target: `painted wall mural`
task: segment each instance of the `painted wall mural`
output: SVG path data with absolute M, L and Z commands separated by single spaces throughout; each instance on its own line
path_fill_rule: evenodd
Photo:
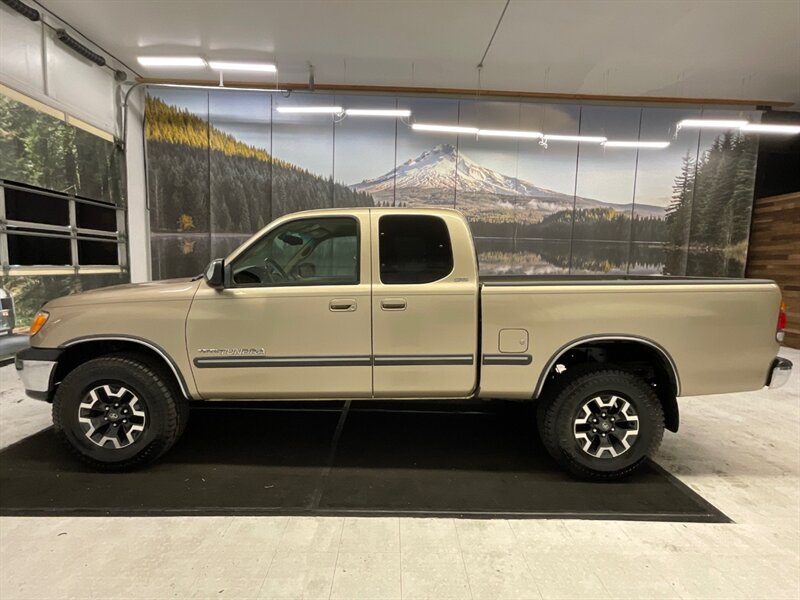
M 743 275 L 756 166 L 757 140 L 735 131 L 677 128 L 681 119 L 705 117 L 758 119 L 758 113 L 619 106 L 548 104 L 463 99 L 350 95 L 187 90 L 150 88 L 146 114 L 147 161 L 154 278 L 199 274 L 210 259 L 225 255 L 275 217 L 299 210 L 328 207 L 379 206 L 445 206 L 460 209 L 470 222 L 476 241 L 482 274 L 605 274 L 610 273 L 737 276 Z M 668 140 L 666 148 L 611 147 L 566 139 L 528 139 L 413 129 L 411 123 L 428 123 L 496 130 L 535 131 L 564 136 L 599 136 L 619 140 Z M 386 118 L 285 111 L 292 108 L 314 106 L 411 110 L 411 118 Z

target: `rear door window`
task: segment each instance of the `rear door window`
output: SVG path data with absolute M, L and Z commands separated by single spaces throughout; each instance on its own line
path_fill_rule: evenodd
M 379 219 L 379 231 L 380 279 L 383 284 L 422 284 L 439 280 L 450 274 L 453 269 L 453 256 L 450 238 L 446 223 L 439 217 L 423 215 L 387 215 Z

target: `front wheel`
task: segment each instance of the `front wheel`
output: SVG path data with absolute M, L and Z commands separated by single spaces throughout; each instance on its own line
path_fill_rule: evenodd
M 571 377 L 568 372 L 563 376 L 568 378 L 550 398 L 539 400 L 543 403 L 538 411 L 539 428 L 544 446 L 555 460 L 572 474 L 581 478 L 596 480 L 612 480 L 626 477 L 644 465 L 648 457 L 654 454 L 661 442 L 664 430 L 664 415 L 659 399 L 650 385 L 635 374 L 615 369 L 602 369 L 586 372 L 581 370 Z
M 136 355 L 118 354 L 93 359 L 77 367 L 66 376 L 58 388 L 53 401 L 53 421 L 56 434 L 80 459 L 97 469 L 107 471 L 130 470 L 153 461 L 170 449 L 179 436 L 186 419 L 185 400 L 179 396 L 167 376 L 145 359 Z

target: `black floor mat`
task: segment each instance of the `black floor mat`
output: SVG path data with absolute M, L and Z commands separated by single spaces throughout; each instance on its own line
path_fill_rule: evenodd
M 462 405 L 354 402 L 346 412 L 339 403 L 269 404 L 249 408 L 219 407 L 193 410 L 188 429 L 174 449 L 153 466 L 128 474 L 100 474 L 83 467 L 62 448 L 49 428 L 0 452 L 0 515 L 250 515 L 273 514 L 312 515 L 386 515 L 629 519 L 728 522 L 724 515 L 653 462 L 622 483 L 589 483 L 575 480 L 562 473 L 538 443 L 530 410 L 523 405 L 502 403 Z

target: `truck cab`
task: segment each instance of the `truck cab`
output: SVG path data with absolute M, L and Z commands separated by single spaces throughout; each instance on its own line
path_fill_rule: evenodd
M 341 211 L 321 211 L 284 217 L 224 260 L 222 285 L 199 287 L 187 318 L 187 349 L 198 394 L 204 398 L 331 398 L 468 397 L 477 389 L 479 280 L 475 253 L 466 221 L 453 210 L 355 209 L 343 216 Z

